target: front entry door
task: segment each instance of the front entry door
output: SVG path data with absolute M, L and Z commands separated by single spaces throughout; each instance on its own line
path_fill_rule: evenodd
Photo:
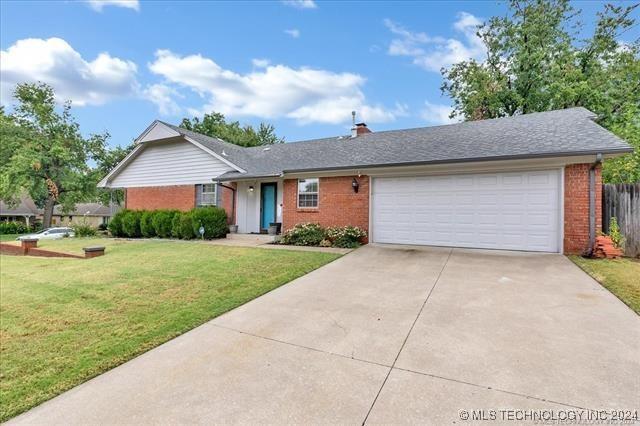
M 260 226 L 261 230 L 267 230 L 271 222 L 276 222 L 276 205 L 277 183 L 261 183 L 261 215 Z

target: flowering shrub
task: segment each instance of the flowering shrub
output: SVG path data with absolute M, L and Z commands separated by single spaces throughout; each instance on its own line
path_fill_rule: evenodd
M 355 248 L 361 243 L 362 239 L 367 237 L 367 232 L 355 226 L 346 226 L 344 227 L 332 227 L 327 230 L 327 237 L 331 240 L 334 247 L 347 248 Z
M 292 228 L 285 232 L 282 238 L 282 243 L 285 244 L 307 246 L 318 246 L 325 239 L 326 231 L 323 227 L 316 223 L 304 223 L 302 224 L 297 224 Z

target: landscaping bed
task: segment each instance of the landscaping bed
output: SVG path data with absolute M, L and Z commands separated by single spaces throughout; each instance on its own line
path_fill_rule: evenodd
M 640 260 L 628 258 L 610 259 L 589 259 L 578 256 L 570 256 L 571 260 L 600 283 L 623 302 L 640 315 Z
M 329 253 L 218 246 L 205 244 L 153 241 L 129 241 L 105 239 L 70 238 L 62 240 L 41 241 L 40 246 L 48 249 L 80 254 L 86 245 L 106 245 L 106 255 L 87 262 L 70 259 L 0 256 L 0 339 L 2 343 L 0 362 L 0 421 L 4 421 L 211 319 L 335 259 L 341 255 Z

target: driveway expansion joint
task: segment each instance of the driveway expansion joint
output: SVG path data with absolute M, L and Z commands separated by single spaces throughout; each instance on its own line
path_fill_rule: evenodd
M 379 397 L 390 375 L 393 370 L 402 351 L 423 310 L 440 279 L 445 268 L 448 263 L 454 248 L 451 248 L 448 253 L 445 261 L 427 295 L 410 327 L 408 332 L 388 372 L 384 379 L 382 384 L 375 397 L 365 417 L 362 422 L 362 425 L 365 425 L 369 416 Z
M 561 402 L 545 398 L 534 396 L 512 391 L 502 389 L 491 386 L 483 385 L 466 381 L 437 375 L 394 366 L 392 369 L 425 376 L 433 378 L 471 386 L 479 388 L 498 392 L 529 399 L 536 400 L 578 409 L 595 411 L 595 410 L 584 407 L 578 405 Z
M 325 354 L 342 358 L 379 366 L 387 368 L 391 368 L 391 366 L 373 361 L 363 359 L 323 350 L 307 346 L 297 344 L 272 338 L 258 335 L 256 334 L 240 330 L 224 326 L 217 324 L 211 324 L 212 326 L 245 335 L 269 341 L 277 343 L 295 347 L 300 349 L 304 349 Z

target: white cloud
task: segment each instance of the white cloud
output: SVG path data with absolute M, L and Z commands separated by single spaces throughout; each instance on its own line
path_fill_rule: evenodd
M 447 105 L 438 104 L 430 103 L 429 101 L 425 101 L 425 106 L 420 112 L 420 116 L 426 123 L 435 125 L 450 124 L 458 121 L 449 117 L 452 110 L 451 106 Z
M 192 114 L 198 115 L 204 112 L 217 111 L 233 117 L 244 116 L 252 116 L 267 119 L 290 118 L 302 123 L 341 123 L 350 121 L 350 112 L 355 109 L 363 120 L 373 122 L 393 121 L 398 116 L 406 114 L 406 105 L 396 105 L 392 110 L 378 104 L 373 105 L 368 103 L 362 89 L 366 80 L 361 75 L 347 72 L 338 73 L 326 70 L 302 67 L 297 69 L 282 65 L 268 65 L 246 74 L 241 74 L 221 67 L 211 59 L 198 55 L 181 56 L 167 50 L 157 50 L 155 61 L 149 65 L 150 71 L 165 78 L 163 84 L 173 87 L 186 88 L 198 94 L 206 99 L 204 105 L 187 110 Z
M 182 110 L 173 98 L 178 97 L 183 97 L 174 88 L 164 84 L 154 84 L 147 87 L 143 92 L 143 96 L 148 100 L 156 104 L 161 115 L 178 115 Z
M 282 4 L 289 6 L 299 9 L 313 9 L 317 8 L 317 5 L 314 0 L 282 0 Z
M 97 105 L 102 104 L 113 98 L 135 94 L 139 87 L 136 79 L 137 67 L 133 62 L 113 57 L 105 52 L 99 54 L 93 61 L 87 61 L 64 40 L 59 38 L 40 39 L 32 38 L 18 41 L 7 49 L 0 52 L 0 99 L 3 104 L 9 103 L 16 83 L 41 81 L 50 85 L 54 88 L 58 101 L 72 100 L 75 105 Z
M 300 31 L 297 29 L 286 29 L 288 30 L 284 30 L 284 32 L 294 38 L 299 38 L 300 36 Z
M 390 42 L 387 54 L 394 56 L 407 56 L 413 58 L 413 63 L 429 71 L 439 72 L 441 68 L 446 68 L 455 63 L 473 58 L 478 60 L 485 54 L 486 50 L 481 40 L 476 35 L 477 26 L 483 23 L 480 19 L 466 12 L 462 12 L 457 15 L 457 19 L 452 26 L 460 34 L 462 39 L 438 37 L 430 36 L 422 32 L 413 32 L 390 20 L 386 19 L 384 22 L 387 27 L 396 37 Z
M 270 60 L 262 58 L 256 58 L 251 60 L 254 67 L 259 68 L 265 68 L 270 64 Z
M 138 0 L 87 0 L 87 4 L 93 9 L 98 12 L 102 12 L 103 8 L 108 6 L 112 6 L 132 9 L 138 11 L 140 10 L 140 5 Z

